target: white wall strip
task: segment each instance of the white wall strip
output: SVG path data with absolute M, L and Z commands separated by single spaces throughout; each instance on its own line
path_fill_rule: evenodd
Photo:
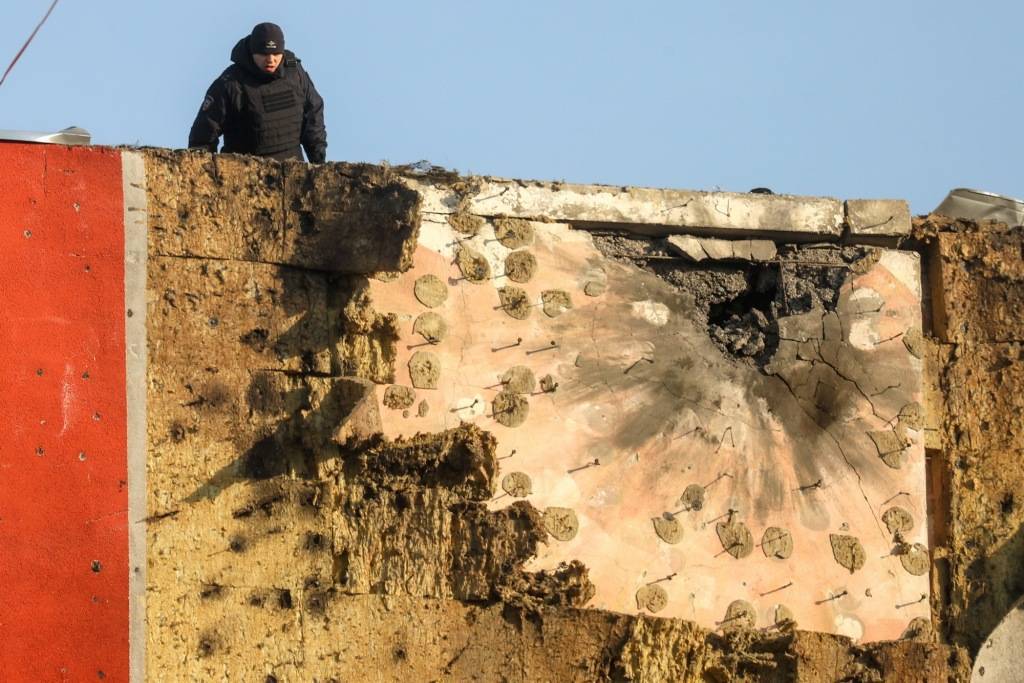
M 130 681 L 140 683 L 145 680 L 145 654 L 146 536 L 147 496 L 146 472 L 147 456 L 146 411 L 147 336 L 146 327 L 147 236 L 148 224 L 145 159 L 139 152 L 122 152 L 122 163 L 124 203 L 125 265 L 127 438 L 129 517 L 129 535 Z

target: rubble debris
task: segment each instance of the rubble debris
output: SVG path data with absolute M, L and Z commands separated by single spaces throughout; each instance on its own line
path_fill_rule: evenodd
M 350 475 L 354 482 L 370 482 L 374 487 L 398 490 L 419 487 L 428 488 L 443 487 L 470 501 L 486 501 L 492 496 L 497 468 L 495 453 L 497 442 L 493 435 L 471 424 L 463 423 L 459 427 L 438 433 L 393 440 L 388 440 L 379 434 L 364 441 L 350 445 L 342 455 L 351 467 Z
M 554 569 L 535 572 L 510 572 L 496 589 L 497 598 L 508 605 L 516 606 L 532 611 L 536 611 L 543 607 L 557 607 L 582 608 L 591 600 L 595 592 L 594 584 L 590 581 L 587 568 L 578 561 L 574 560 L 568 563 L 561 563 Z

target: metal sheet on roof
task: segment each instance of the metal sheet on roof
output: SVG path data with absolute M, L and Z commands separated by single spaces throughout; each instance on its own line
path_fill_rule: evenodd
M 972 220 L 995 220 L 1012 226 L 1024 225 L 1024 202 L 1016 199 L 984 191 L 965 188 L 958 188 L 949 192 L 947 196 L 933 212 L 953 218 Z
M 74 145 L 89 145 L 91 141 L 91 134 L 87 130 L 77 127 L 71 127 L 55 132 L 20 131 L 10 130 L 0 130 L 0 141 L 9 141 L 53 144 Z

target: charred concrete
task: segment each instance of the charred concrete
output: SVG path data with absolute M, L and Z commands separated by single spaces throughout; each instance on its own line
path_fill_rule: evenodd
M 682 257 L 668 243 L 668 238 L 649 238 L 628 233 L 595 232 L 595 245 L 608 257 L 656 274 L 678 290 L 693 296 L 697 313 L 706 319 L 709 335 L 724 353 L 763 369 L 775 355 L 779 342 L 778 318 L 803 314 L 818 309 L 827 312 L 835 311 L 841 287 L 853 275 L 864 272 L 878 259 L 879 249 L 865 246 L 841 246 L 837 244 L 781 244 L 772 259 L 763 262 L 730 258 L 721 260 L 712 259 L 697 263 Z

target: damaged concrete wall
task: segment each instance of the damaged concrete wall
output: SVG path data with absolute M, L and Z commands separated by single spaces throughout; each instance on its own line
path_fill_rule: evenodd
M 143 507 L 110 521 L 140 539 L 131 581 L 145 587 L 132 597 L 135 679 L 352 680 L 372 671 L 381 680 L 965 680 L 976 649 L 1021 593 L 1019 484 L 1020 230 L 938 220 L 911 222 L 902 202 L 776 197 L 535 183 L 345 164 L 318 166 L 148 149 L 124 154 L 125 233 L 140 226 L 125 254 L 129 420 L 128 498 L 144 496 Z M 145 443 L 132 450 L 132 413 Z
M 944 521 L 937 544 L 933 583 L 939 594 L 936 602 L 946 638 L 975 651 L 1024 592 L 1024 513 L 1021 490 L 1024 483 L 1024 435 L 1020 419 L 1024 406 L 1024 236 L 1020 227 L 952 220 L 937 216 L 915 221 L 915 234 L 928 246 L 935 338 L 930 350 L 936 387 L 935 418 L 939 431 L 935 454 L 935 509 Z
M 652 242 L 604 239 L 562 224 L 503 219 L 482 222 L 477 235 L 462 235 L 446 219 L 424 218 L 413 268 L 391 281 L 370 283 L 374 306 L 396 314 L 400 332 L 395 385 L 380 388 L 384 433 L 390 437 L 440 431 L 468 421 L 495 433 L 503 457 L 502 472 L 527 484 L 506 487 L 495 508 L 516 497 L 567 516 L 572 530 L 544 549 L 532 567 L 550 568 L 575 558 L 587 565 L 596 584 L 595 606 L 627 613 L 639 610 L 694 620 L 710 627 L 728 618 L 731 604 L 751 605 L 757 625 L 772 626 L 783 613 L 805 628 L 870 639 L 897 638 L 914 618 L 928 616 L 927 526 L 919 360 L 905 342 L 921 336 L 918 256 L 890 250 L 794 247 L 759 268 L 737 260 L 693 267 L 682 258 L 631 251 Z M 507 262 L 523 253 L 533 258 L 533 274 L 517 281 Z M 428 337 L 415 331 L 429 317 L 442 320 L 447 332 Z M 426 282 L 438 282 L 443 302 L 416 295 Z M 471 252 L 486 275 L 478 278 L 461 266 Z M 408 400 L 388 407 L 387 394 L 400 392 Z M 661 272 L 644 271 L 640 263 L 657 263 Z M 902 514 L 898 530 L 883 521 Z M 643 599 L 652 590 L 664 605 Z
M 945 677 L 966 666 L 938 645 L 910 643 L 860 649 L 843 637 L 793 630 L 792 625 L 874 639 L 918 633 L 929 612 L 927 572 L 905 558 L 927 545 L 919 351 L 920 295 L 916 255 L 883 249 L 807 245 L 805 234 L 761 252 L 770 267 L 730 254 L 711 263 L 693 263 L 663 240 L 607 233 L 614 220 L 654 226 L 628 213 L 656 199 L 625 192 L 616 215 L 574 203 L 582 230 L 574 229 L 559 188 L 540 188 L 556 205 L 516 200 L 521 221 L 494 215 L 474 203 L 491 186 L 442 175 L 412 177 L 376 167 L 314 166 L 155 151 L 147 156 L 150 222 L 149 311 L 150 560 L 147 670 L 153 679 L 234 675 L 281 680 L 345 680 L 371 665 L 385 678 L 460 678 L 665 680 L 707 676 L 817 680 L 867 672 L 924 671 Z M 752 226 L 785 232 L 804 208 L 798 199 L 782 197 L 770 224 Z M 835 202 L 806 226 L 841 225 L 845 206 Z M 644 616 L 654 612 L 697 620 L 699 625 Z

